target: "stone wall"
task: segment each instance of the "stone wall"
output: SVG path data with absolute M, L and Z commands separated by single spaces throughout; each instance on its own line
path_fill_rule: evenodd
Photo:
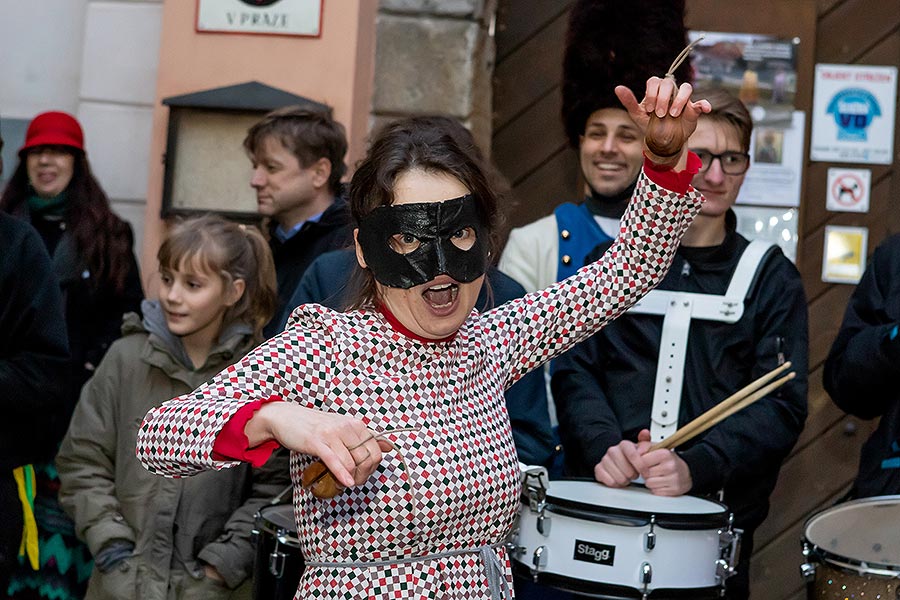
M 494 61 L 493 23 L 496 12 L 496 0 L 381 0 L 376 22 L 377 40 L 372 107 L 372 128 L 389 119 L 403 116 L 437 113 L 457 117 L 468 126 L 485 152 L 490 151 L 492 102 L 491 83 Z

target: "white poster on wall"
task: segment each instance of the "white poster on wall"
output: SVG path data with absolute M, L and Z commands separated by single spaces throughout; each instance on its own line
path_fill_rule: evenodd
M 737 199 L 738 204 L 793 207 L 799 206 L 801 193 L 801 185 L 803 162 L 805 113 L 801 111 L 792 111 L 790 123 L 770 123 L 763 125 L 755 124 L 750 146 L 751 166 L 746 174 Z
M 868 212 L 871 182 L 871 171 L 867 169 L 828 168 L 828 184 L 826 204 L 826 208 L 831 211 L 844 212 L 855 212 L 864 213 Z
M 198 32 L 248 33 L 262 34 L 318 37 L 321 32 L 322 4 L 324 0 L 197 0 L 197 20 L 196 27 Z
M 894 122 L 896 96 L 897 68 L 893 66 L 871 66 L 820 64 L 816 67 L 810 154 L 811 160 L 818 161 L 876 164 L 891 164 L 893 160 Z

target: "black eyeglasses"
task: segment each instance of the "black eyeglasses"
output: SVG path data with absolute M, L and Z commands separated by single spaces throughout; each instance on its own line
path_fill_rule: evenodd
M 748 153 L 732 151 L 715 154 L 705 149 L 691 149 L 699 158 L 701 162 L 700 172 L 705 172 L 711 165 L 715 158 L 719 160 L 723 173 L 731 175 L 739 175 L 743 174 L 748 170 L 750 163 L 750 157 Z

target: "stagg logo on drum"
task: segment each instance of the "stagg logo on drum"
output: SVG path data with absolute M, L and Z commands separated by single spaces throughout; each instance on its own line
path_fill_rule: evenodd
M 615 546 L 607 545 L 576 539 L 573 558 L 576 560 L 598 564 L 612 566 L 614 562 L 615 552 Z

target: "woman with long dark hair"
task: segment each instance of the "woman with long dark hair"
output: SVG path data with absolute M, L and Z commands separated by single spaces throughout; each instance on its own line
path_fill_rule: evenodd
M 124 313 L 139 311 L 143 294 L 136 260 L 132 249 L 133 235 L 130 226 L 112 212 L 108 198 L 92 173 L 85 151 L 83 131 L 77 120 L 69 114 L 54 111 L 40 114 L 34 118 L 27 129 L 25 142 L 19 152 L 19 162 L 0 200 L 0 209 L 30 222 L 39 233 L 50 255 L 64 297 L 65 325 L 71 354 L 66 411 L 47 423 L 47 462 L 34 465 L 37 484 L 34 512 L 38 524 L 41 554 L 41 572 L 35 572 L 25 565 L 14 577 L 8 593 L 12 598 L 81 598 L 90 572 L 90 555 L 75 539 L 71 523 L 58 506 L 56 499 L 58 481 L 52 460 L 58 443 L 64 434 L 81 387 L 90 376 L 111 343 L 118 337 Z

